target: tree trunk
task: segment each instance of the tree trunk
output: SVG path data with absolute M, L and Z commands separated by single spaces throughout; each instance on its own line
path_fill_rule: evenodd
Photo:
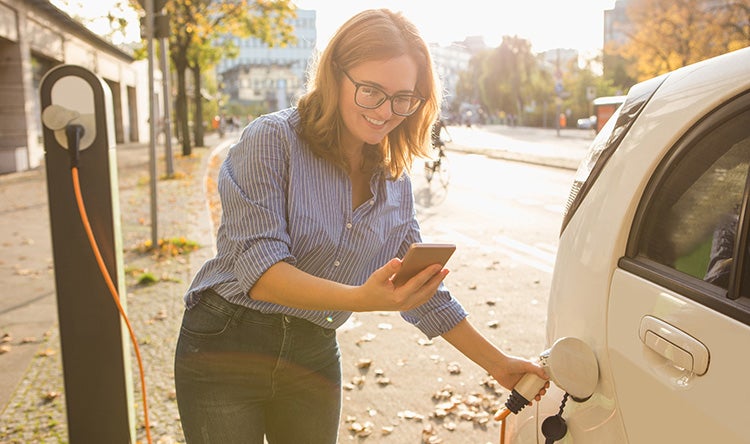
M 177 73 L 178 88 L 176 102 L 176 110 L 175 110 L 181 137 L 182 154 L 185 156 L 191 155 L 192 151 L 192 147 L 190 143 L 190 136 L 188 116 L 187 96 L 186 85 L 186 78 L 185 71 L 178 68 Z
M 204 146 L 204 133 L 203 122 L 202 99 L 202 95 L 201 91 L 202 87 L 201 79 L 200 66 L 196 64 L 190 68 L 193 75 L 194 87 L 194 113 L 193 118 L 194 126 L 193 130 L 194 134 L 195 145 L 200 147 Z

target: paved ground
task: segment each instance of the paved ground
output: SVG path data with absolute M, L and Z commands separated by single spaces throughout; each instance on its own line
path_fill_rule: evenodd
M 572 129 L 557 130 L 523 127 L 510 127 L 502 125 L 494 126 L 470 127 L 451 127 L 447 130 L 455 141 L 449 147 L 454 150 L 462 150 L 485 155 L 492 157 L 570 169 L 576 169 L 588 146 L 594 137 L 593 131 Z
M 191 157 L 175 156 L 175 178 L 158 180 L 158 215 L 159 239 L 182 239 L 199 245 L 195 252 L 179 251 L 174 255 L 143 252 L 141 247 L 151 236 L 149 208 L 150 196 L 147 146 L 142 144 L 117 146 L 123 245 L 129 315 L 144 355 L 152 436 L 157 443 L 183 442 L 173 389 L 172 357 L 182 312 L 182 295 L 198 267 L 213 254 L 214 222 L 218 216 L 218 204 L 213 189 L 216 170 L 229 140 L 208 137 L 209 148 L 196 148 Z M 0 258 L 0 282 L 5 290 L 0 302 L 0 429 L 0 443 L 67 442 L 65 399 L 57 322 L 45 171 L 41 168 L 31 171 L 0 176 L 0 244 L 4 252 Z M 424 344 L 414 328 L 405 332 L 398 316 L 374 315 L 353 320 L 371 325 L 366 335 L 344 329 L 340 335 L 350 353 L 345 364 L 345 379 L 353 384 L 344 396 L 351 405 L 342 424 L 342 440 L 361 440 L 371 435 L 394 437 L 388 442 L 402 442 L 407 430 L 417 443 L 421 435 L 428 436 L 433 423 L 423 420 L 435 412 L 417 411 L 405 406 L 372 431 L 379 418 L 378 407 L 398 390 L 416 397 L 453 400 L 455 406 L 495 403 L 497 398 L 478 396 L 469 386 L 483 386 L 482 393 L 496 391 L 498 387 L 480 377 L 454 378 L 454 387 L 447 384 L 433 394 L 411 393 L 405 379 L 398 385 L 400 368 L 410 368 L 403 356 L 378 341 L 397 334 L 421 347 L 411 364 L 438 366 L 448 379 L 454 372 L 452 354 L 439 341 Z M 575 168 L 593 135 L 571 129 L 558 135 L 554 131 L 504 127 L 470 128 L 453 127 L 448 129 L 455 140 L 450 149 L 471 150 L 496 157 Z M 137 370 L 134 366 L 137 436 L 143 442 L 145 438 Z M 453 425 L 458 430 L 487 429 L 486 415 L 475 416 Z M 383 387 L 381 392 L 357 391 L 365 384 Z M 490 429 L 487 442 L 495 442 L 498 436 Z M 141 281 L 150 275 L 156 281 L 147 285 Z M 165 171 L 163 156 L 158 163 L 158 171 Z M 495 406 L 483 405 L 484 412 Z
M 0 244 L 4 248 L 0 266 L 0 280 L 5 290 L 0 306 L 0 334 L 2 338 L 0 361 L 0 443 L 67 442 L 65 403 L 54 285 L 54 266 L 52 262 L 45 170 L 41 168 L 33 171 L 0 176 Z M 144 242 L 151 239 L 148 146 L 138 144 L 117 146 L 118 169 L 125 271 L 129 317 L 138 338 L 145 363 L 152 433 L 162 444 L 181 437 L 173 391 L 171 361 L 182 309 L 182 295 L 197 267 L 213 253 L 213 232 L 210 222 L 204 184 L 211 150 L 197 147 L 191 157 L 175 156 L 175 178 L 158 180 L 158 237 L 163 239 L 182 238 L 200 245 L 199 250 L 174 256 L 143 251 Z M 141 405 L 137 403 L 138 437 L 143 438 Z M 137 366 L 134 366 L 135 400 L 140 402 Z M 153 276 L 155 283 L 148 285 L 138 283 L 146 276 Z M 162 154 L 157 167 L 161 175 L 166 171 Z M 207 141 L 215 146 L 220 141 L 210 137 Z

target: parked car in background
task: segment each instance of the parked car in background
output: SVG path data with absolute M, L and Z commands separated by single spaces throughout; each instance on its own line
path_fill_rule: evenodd
M 507 443 L 545 443 L 540 424 L 564 405 L 562 416 L 567 424 L 567 435 L 558 442 L 579 444 L 750 443 L 747 427 L 749 386 L 746 381 L 750 360 L 750 221 L 750 47 L 688 66 L 636 85 L 592 143 L 588 154 L 576 174 L 563 220 L 549 299 L 546 333 L 547 346 L 564 337 L 576 337 L 591 346 L 598 360 L 599 377 L 595 392 L 588 400 L 563 399 L 563 392 L 553 384 L 542 400 L 507 419 Z
M 597 128 L 596 127 L 597 119 L 597 117 L 593 115 L 592 116 L 585 118 L 581 118 L 577 120 L 577 128 L 580 129 L 584 129 L 588 130 Z

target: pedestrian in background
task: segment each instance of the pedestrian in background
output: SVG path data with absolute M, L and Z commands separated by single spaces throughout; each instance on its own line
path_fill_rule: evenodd
M 413 24 L 398 13 L 383 9 L 360 12 L 341 26 L 319 58 L 308 90 L 295 107 L 256 118 L 244 131 L 221 167 L 218 183 L 223 213 L 217 237 L 217 255 L 202 266 L 185 295 L 186 308 L 175 357 L 176 396 L 187 443 L 264 443 L 336 443 L 341 407 L 341 367 L 336 331 L 353 312 L 398 311 L 428 337 L 441 336 L 482 367 L 506 388 L 511 388 L 528 371 L 546 378 L 542 369 L 531 361 L 504 354 L 470 325 L 465 310 L 442 283 L 449 271 L 435 264 L 396 288 L 390 278 L 402 267 L 400 259 L 412 243 L 421 241 L 408 170 L 415 158 L 428 156 L 432 124 L 438 115 L 441 96 L 428 48 Z

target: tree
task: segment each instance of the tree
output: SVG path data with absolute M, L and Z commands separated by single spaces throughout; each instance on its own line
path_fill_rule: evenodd
M 728 33 L 728 42 L 727 46 L 730 51 L 742 48 L 750 45 L 750 2 L 739 0 L 724 0 L 710 9 L 711 12 L 715 13 L 717 23 Z
M 90 13 L 91 8 L 84 0 L 50 0 L 56 6 L 65 11 L 74 19 L 106 40 L 115 45 L 131 43 L 137 39 L 137 33 L 130 32 L 137 28 L 137 22 L 138 18 L 136 10 L 132 6 L 133 0 L 111 0 L 106 15 L 101 16 Z
M 621 29 L 630 40 L 621 47 L 621 53 L 631 64 L 633 71 L 629 73 L 639 81 L 748 45 L 750 33 L 748 22 L 750 6 L 745 2 L 722 0 L 716 1 L 694 0 L 634 0 L 627 6 L 627 12 L 630 22 L 628 29 Z
M 618 95 L 618 89 L 612 85 L 612 80 L 602 76 L 595 75 L 591 65 L 593 61 L 589 60 L 583 67 L 579 67 L 577 63 L 572 63 L 567 67 L 565 75 L 563 79 L 564 89 L 570 94 L 563 102 L 564 109 L 571 111 L 571 121 L 574 122 L 579 118 L 584 118 L 593 114 L 593 103 L 588 94 L 588 88 L 593 88 L 595 97 Z
M 233 46 L 232 39 L 227 36 L 248 37 L 256 37 L 269 45 L 284 44 L 294 41 L 293 27 L 286 21 L 296 15 L 296 7 L 288 0 L 167 0 L 166 11 L 170 18 L 170 30 L 169 43 L 170 55 L 177 77 L 176 119 L 182 139 L 182 155 L 191 155 L 190 131 L 188 107 L 186 74 L 188 70 L 192 73 L 194 85 L 194 138 L 197 145 L 203 145 L 203 134 L 201 72 L 213 67 L 224 53 L 231 53 Z
M 531 51 L 531 45 L 529 41 L 515 36 L 504 36 L 500 46 L 485 53 L 481 56 L 472 60 L 479 101 L 490 114 L 494 114 L 502 112 L 515 115 L 519 118 L 519 123 L 523 123 L 526 110 L 528 106 L 535 104 L 536 98 L 540 97 L 543 90 L 551 90 L 551 80 L 541 71 L 538 63 Z
M 455 109 L 451 110 L 457 113 L 460 103 L 478 103 L 480 94 L 477 86 L 479 82 L 479 78 L 481 74 L 481 70 L 484 65 L 484 60 L 489 56 L 489 51 L 481 51 L 473 55 L 469 63 L 468 69 L 459 73 L 459 77 L 456 86 L 456 98 L 453 102 Z

